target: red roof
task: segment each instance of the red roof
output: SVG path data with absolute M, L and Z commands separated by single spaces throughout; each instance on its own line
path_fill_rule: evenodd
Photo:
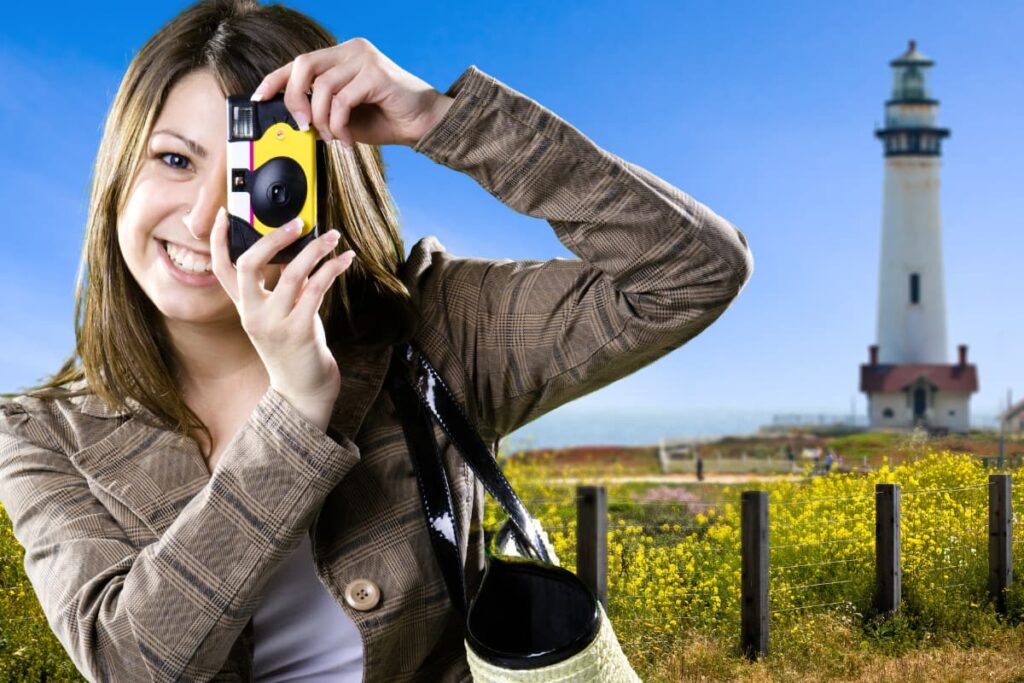
M 977 368 L 972 364 L 959 365 L 941 364 L 878 364 L 876 365 L 861 365 L 860 391 L 868 393 L 895 393 L 901 391 L 918 380 L 923 379 L 940 390 L 972 393 L 978 390 Z

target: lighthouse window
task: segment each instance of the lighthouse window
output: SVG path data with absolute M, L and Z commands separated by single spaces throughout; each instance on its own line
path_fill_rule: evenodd
M 882 413 L 884 418 L 892 418 L 894 415 L 894 411 L 890 408 L 885 408 Z
M 924 80 L 923 75 L 917 67 L 911 66 L 905 70 L 903 77 L 903 96 L 908 99 L 917 99 L 924 97 Z
M 920 277 L 918 273 L 912 273 L 910 276 L 910 303 L 915 304 L 920 303 Z

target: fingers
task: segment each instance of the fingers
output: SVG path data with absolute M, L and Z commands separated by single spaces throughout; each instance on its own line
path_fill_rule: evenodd
M 309 100 L 306 94 L 309 90 L 314 79 L 318 73 L 317 68 L 324 70 L 330 67 L 332 63 L 319 56 L 320 50 L 310 53 L 301 54 L 293 60 L 267 75 L 254 92 L 251 99 L 258 100 L 268 99 L 284 89 L 284 104 L 302 131 L 308 130 L 311 119 L 311 109 Z
M 220 207 L 216 216 L 212 230 L 210 240 L 212 270 L 225 291 L 237 306 L 239 297 L 235 265 L 231 263 L 229 251 L 228 222 L 227 212 L 224 207 Z
M 321 57 L 322 50 L 310 53 L 302 54 L 293 60 L 291 71 L 285 87 L 284 103 L 295 119 L 299 126 L 300 130 L 307 130 L 312 117 L 310 102 L 307 94 L 310 90 L 317 75 L 331 67 L 333 62 Z
M 264 78 L 254 91 L 250 99 L 253 101 L 259 101 L 267 99 L 274 96 L 284 88 L 286 84 L 294 62 L 289 62 L 268 74 Z
M 347 251 L 325 262 L 322 266 L 307 282 L 299 300 L 292 311 L 291 316 L 301 320 L 311 320 L 313 316 L 317 314 L 323 301 L 324 294 L 339 275 L 348 269 L 355 257 L 355 253 L 352 249 Z
M 251 98 L 256 101 L 268 99 L 284 89 L 284 104 L 303 131 L 307 130 L 310 123 L 314 124 L 323 137 L 331 131 L 331 104 L 338 92 L 343 90 L 350 81 L 381 57 L 375 47 L 367 39 L 356 37 L 334 46 L 298 55 L 295 59 L 268 74 L 256 88 Z M 347 124 L 350 110 L 362 101 L 371 88 L 369 82 L 359 88 L 358 97 L 355 92 L 346 95 L 343 100 L 346 111 L 341 114 L 342 127 Z M 343 129 L 343 135 L 335 136 L 351 144 L 351 137 Z
M 334 94 L 330 111 L 328 128 L 332 136 L 338 139 L 348 147 L 352 147 L 354 142 L 351 132 L 347 128 L 353 109 L 363 102 L 368 101 L 370 92 L 377 85 L 378 80 L 369 74 L 367 70 L 363 70 L 339 91 Z
M 269 313 L 274 319 L 282 319 L 289 315 L 310 273 L 316 265 L 336 247 L 340 238 L 340 233 L 336 230 L 330 230 L 305 246 L 297 256 L 286 265 L 268 301 Z
M 301 217 L 296 218 L 260 238 L 239 257 L 236 264 L 238 275 L 239 299 L 242 306 L 257 305 L 267 296 L 263 284 L 263 269 L 274 255 L 297 238 L 303 224 Z M 290 231 L 288 227 L 295 227 L 295 232 Z
M 312 115 L 312 125 L 319 131 L 321 139 L 328 141 L 334 138 L 329 127 L 329 117 L 331 112 L 332 100 L 335 93 L 345 87 L 357 72 L 359 68 L 351 61 L 337 65 L 317 77 L 313 83 L 310 103 Z
M 302 229 L 302 219 L 298 217 L 261 238 L 240 256 L 235 266 L 230 263 L 227 239 L 227 214 L 222 208 L 218 213 L 211 236 L 211 257 L 213 270 L 238 308 L 243 320 L 278 320 L 293 319 L 298 314 L 300 320 L 317 313 L 327 289 L 337 276 L 348 267 L 355 255 L 351 249 L 328 260 L 310 277 L 313 268 L 337 246 L 340 236 L 337 230 L 332 230 L 306 245 L 294 259 L 285 266 L 273 290 L 269 292 L 263 287 L 263 270 L 273 256 L 295 240 Z M 287 230 L 288 225 L 297 228 L 294 232 Z

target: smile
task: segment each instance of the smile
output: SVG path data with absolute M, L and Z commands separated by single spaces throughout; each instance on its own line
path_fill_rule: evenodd
M 212 272 L 212 264 L 209 258 L 181 246 L 164 241 L 162 243 L 170 258 L 180 269 L 186 272 L 194 274 L 202 274 Z
M 205 258 L 193 256 L 194 252 L 170 244 L 162 240 L 157 240 L 159 243 L 160 259 L 171 277 L 182 284 L 193 286 L 206 287 L 218 284 L 218 280 L 215 275 L 210 272 L 208 262 Z

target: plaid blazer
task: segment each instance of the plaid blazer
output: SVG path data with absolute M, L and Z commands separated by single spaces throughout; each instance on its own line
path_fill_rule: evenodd
M 252 616 L 272 572 L 309 533 L 318 577 L 362 633 L 366 682 L 469 681 L 460 616 L 450 602 L 430 544 L 402 430 L 383 384 L 389 349 L 341 356 L 342 386 L 326 435 L 270 388 L 209 475 L 195 440 L 181 438 L 136 401 L 116 411 L 91 394 L 56 401 L 21 396 L 0 404 L 0 499 L 26 552 L 24 565 L 50 626 L 81 672 L 92 681 L 251 681 Z M 441 373 L 488 444 L 553 409 L 644 367 L 690 340 L 722 314 L 749 279 L 753 263 L 742 232 L 700 203 L 651 173 L 600 148 L 556 114 L 471 65 L 447 91 L 455 100 L 448 112 L 414 147 L 436 162 L 468 175 L 516 212 L 548 220 L 560 240 L 580 259 L 494 260 L 452 257 L 434 236 L 416 242 L 401 275 L 426 316 L 414 340 Z M 468 589 L 476 589 L 483 568 L 483 490 L 436 424 L 435 435 L 454 490 Z M 345 590 L 361 578 L 375 583 L 381 598 L 372 608 L 354 608 L 346 601 Z

